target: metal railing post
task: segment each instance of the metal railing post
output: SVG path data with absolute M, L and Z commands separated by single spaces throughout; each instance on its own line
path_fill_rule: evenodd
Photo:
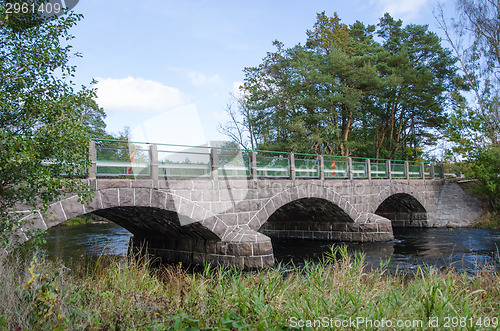
M 320 180 L 324 180 L 324 157 L 320 155 L 318 157 L 318 162 L 319 178 Z
M 347 159 L 348 165 L 348 178 L 349 180 L 353 180 L 353 168 L 352 159 L 350 158 Z
M 150 159 L 150 176 L 153 181 L 158 181 L 159 176 L 158 161 L 158 152 L 157 145 L 150 145 L 149 149 Z
M 293 154 L 289 154 L 289 176 L 291 180 L 295 180 L 296 179 L 295 164 L 294 154 L 292 153 Z
M 88 169 L 88 178 L 91 179 L 96 179 L 97 175 L 96 154 L 96 150 L 95 141 L 91 140 L 89 143 L 88 152 L 89 150 L 89 159 L 90 165 Z
M 370 159 L 366 159 L 365 162 L 366 163 L 367 179 L 370 180 L 372 179 L 371 168 L 371 163 Z
M 405 179 L 409 180 L 410 179 L 409 166 L 409 162 L 407 161 L 404 162 L 405 174 Z
M 392 180 L 392 176 L 391 161 L 389 160 L 386 161 L 387 169 L 387 175 L 389 180 Z
M 218 162 L 218 158 L 217 149 L 213 148 L 211 148 L 210 153 L 211 172 L 211 176 L 212 180 L 217 181 L 218 181 L 219 178 L 218 173 L 218 169 L 219 165 Z
M 250 161 L 251 173 L 251 177 L 253 180 L 257 180 L 258 177 L 257 168 L 256 152 L 255 151 L 251 151 L 249 155 L 250 155 Z

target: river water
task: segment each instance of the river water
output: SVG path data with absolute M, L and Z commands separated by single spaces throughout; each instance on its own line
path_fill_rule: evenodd
M 485 265 L 498 267 L 500 246 L 500 230 L 490 230 L 459 228 L 454 229 L 450 228 L 394 228 L 395 237 L 393 241 L 381 243 L 345 243 L 351 252 L 359 252 L 364 254 L 366 263 L 370 267 L 378 267 L 381 261 L 386 261 L 390 258 L 389 270 L 415 271 L 419 267 L 427 266 L 434 268 L 453 267 L 460 272 L 474 273 Z M 85 257 L 103 255 L 125 256 L 128 250 L 128 246 L 131 235 L 126 229 L 111 223 L 70 226 L 60 226 L 49 229 L 43 250 L 50 259 L 62 258 L 63 262 L 70 263 Z M 322 241 L 284 240 L 273 240 L 273 247 L 276 261 L 286 263 L 292 261 L 296 264 L 301 264 L 305 259 L 318 260 L 329 250 L 332 245 L 342 244 Z

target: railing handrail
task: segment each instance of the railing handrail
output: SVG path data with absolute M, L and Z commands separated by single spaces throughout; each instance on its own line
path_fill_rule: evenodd
M 335 158 L 363 160 L 377 161 L 381 161 L 402 162 L 414 163 L 418 165 L 422 163 L 427 164 L 442 165 L 447 166 L 457 171 L 460 171 L 452 167 L 447 164 L 440 162 L 435 163 L 431 161 L 419 161 L 377 158 L 348 156 L 342 156 L 326 154 L 318 154 L 300 153 L 264 150 L 257 150 L 259 149 L 252 150 L 241 148 L 233 148 L 210 146 L 206 146 L 200 145 L 196 146 L 190 145 L 173 144 L 161 143 L 143 142 L 123 140 L 114 139 L 96 138 L 91 138 L 92 141 L 114 142 L 132 144 L 142 144 L 147 145 L 168 146 L 178 147 L 195 148 L 201 148 L 210 149 L 238 151 L 247 152 L 264 153 L 268 153 L 288 155 L 297 155 L 306 156 Z M 173 153 L 181 153 L 183 152 L 177 151 L 170 151 Z

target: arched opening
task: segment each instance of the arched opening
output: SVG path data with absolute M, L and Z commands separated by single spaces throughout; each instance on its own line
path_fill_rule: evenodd
M 303 198 L 291 202 L 282 206 L 271 215 L 265 224 L 261 228 L 259 231 L 272 238 L 286 238 L 307 239 L 345 241 L 346 240 L 351 241 L 351 237 L 347 238 L 347 232 L 352 231 L 353 220 L 339 207 L 331 202 L 324 199 L 316 198 Z
M 163 262 L 182 262 L 188 264 L 200 262 L 208 252 L 207 248 L 215 246 L 215 242 L 220 241 L 218 237 L 208 229 L 204 227 L 199 223 L 184 216 L 180 216 L 175 212 L 157 208 L 145 207 L 115 207 L 94 211 L 94 213 L 111 221 L 125 228 L 133 234 L 131 244 L 134 252 L 138 252 L 151 254 L 158 258 Z
M 102 218 L 88 214 L 84 214 L 60 223 L 48 229 L 44 236 L 45 241 L 41 249 L 46 257 L 52 260 L 60 259 L 68 263 L 81 262 L 82 258 L 86 261 L 93 261 L 93 257 L 102 255 L 123 256 L 127 254 L 130 240 L 132 235 L 127 229 Z
M 217 239 L 216 235 L 193 220 L 186 217 L 182 217 L 183 226 L 177 213 L 163 209 L 148 207 L 113 207 L 92 212 L 95 214 L 105 218 L 125 228 L 136 236 L 144 238 L 153 239 L 180 238 L 213 239 Z
M 79 223 L 66 226 L 67 222 L 71 223 L 72 219 L 51 227 L 46 246 L 47 255 L 56 258 L 64 256 L 71 260 L 75 260 L 82 256 L 109 255 L 125 255 L 132 248 L 134 253 L 146 253 L 159 258 L 160 262 L 182 262 L 188 264 L 197 264 L 204 260 L 208 254 L 216 254 L 216 243 L 221 241 L 218 236 L 194 220 L 174 212 L 158 208 L 122 206 L 103 209 L 79 216 L 82 220 L 89 219 L 91 215 L 97 215 L 93 219 L 104 220 L 100 222 Z
M 427 226 L 427 212 L 420 202 L 411 195 L 404 193 L 399 193 L 390 196 L 381 203 L 375 212 L 375 214 L 386 218 L 392 221 L 392 227 L 423 227 Z

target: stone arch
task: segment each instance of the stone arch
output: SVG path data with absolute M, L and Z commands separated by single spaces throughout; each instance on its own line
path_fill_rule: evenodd
M 420 227 L 428 225 L 428 220 L 427 211 L 425 208 L 414 196 L 407 193 L 395 193 L 386 198 L 378 207 L 375 212 L 375 214 L 391 220 L 392 227 Z
M 357 227 L 353 220 L 337 205 L 332 202 L 322 198 L 300 198 L 283 205 L 274 212 L 268 219 L 259 231 L 272 238 L 290 238 L 301 239 L 334 240 L 339 241 L 350 240 L 351 235 L 349 232 Z
M 87 204 L 81 204 L 77 195 L 69 196 L 51 204 L 48 211 L 43 214 L 36 212 L 22 218 L 31 221 L 30 228 L 39 228 L 45 230 L 64 222 L 69 219 L 89 213 L 99 213 L 99 211 L 116 208 L 151 208 L 151 210 L 163 210 L 170 213 L 174 213 L 178 215 L 180 225 L 185 226 L 194 223 L 198 224 L 190 227 L 200 227 L 202 232 L 206 230 L 212 233 L 220 240 L 227 231 L 227 225 L 217 216 L 198 204 L 180 196 L 161 190 L 150 188 L 108 188 L 97 190 L 91 203 Z
M 290 187 L 282 191 L 267 199 L 263 205 L 250 219 L 248 223 L 249 227 L 254 230 L 258 230 L 266 223 L 270 216 L 283 206 L 293 201 L 305 198 L 314 198 L 327 200 L 337 206 L 351 218 L 355 223 L 360 215 L 357 209 L 346 199 L 332 189 L 317 185 L 307 184 L 303 184 L 294 187 Z
M 388 198 L 393 195 L 398 194 L 406 194 L 410 196 L 421 204 L 426 211 L 431 210 L 429 205 L 428 207 L 427 202 L 418 186 L 414 186 L 407 184 L 395 183 L 381 190 L 379 194 L 374 197 L 373 201 L 370 205 L 370 212 L 375 213 L 379 206 Z

